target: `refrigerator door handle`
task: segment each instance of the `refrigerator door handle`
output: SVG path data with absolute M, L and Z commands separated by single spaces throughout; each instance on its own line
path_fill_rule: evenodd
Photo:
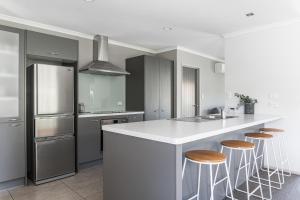
M 73 113 L 69 113 L 69 114 L 53 115 L 44 115 L 35 117 L 35 119 L 51 119 L 58 118 L 56 119 L 63 118 L 74 118 L 74 117 Z
M 15 123 L 11 124 L 11 127 L 18 127 L 22 125 L 21 123 Z

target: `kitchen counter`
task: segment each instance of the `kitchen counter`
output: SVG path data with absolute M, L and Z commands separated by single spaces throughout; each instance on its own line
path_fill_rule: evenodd
M 185 152 L 197 149 L 202 149 L 219 151 L 221 147 L 220 142 L 224 140 L 231 140 L 236 139 L 241 140 L 245 139 L 244 134 L 248 132 L 258 132 L 259 128 L 265 127 L 265 124 L 281 119 L 280 116 L 263 115 L 257 114 L 255 115 L 241 115 L 237 118 L 215 120 L 202 122 L 198 123 L 172 120 L 163 120 L 139 122 L 128 124 L 120 124 L 103 126 L 104 132 L 104 166 L 103 170 L 104 182 L 104 199 L 118 199 L 129 200 L 136 199 L 151 200 L 155 199 L 160 200 L 178 200 L 187 199 L 195 194 L 197 183 L 197 166 L 191 163 L 187 163 L 184 181 L 182 178 L 182 167 Z M 205 184 L 205 180 L 209 180 L 209 173 L 204 166 L 201 176 L 203 183 L 200 188 L 200 199 L 209 199 L 209 184 Z M 240 154 L 233 153 L 230 171 L 231 176 L 235 178 L 239 164 Z M 215 200 L 220 200 L 225 198 L 223 187 L 215 187 Z M 241 178 L 238 184 L 242 184 L 245 181 Z
M 144 111 L 126 111 L 128 112 L 123 112 L 107 113 L 81 113 L 77 116 L 80 118 L 93 117 L 99 117 L 114 116 L 130 115 L 140 114 L 144 114 Z
M 205 138 L 214 136 L 242 129 L 253 126 L 270 122 L 275 121 L 282 118 L 278 116 L 264 115 L 258 115 L 240 115 L 235 118 L 233 118 L 222 120 L 212 120 L 198 123 L 172 120 L 159 120 L 139 122 L 137 123 L 125 124 L 111 125 L 103 126 L 103 130 L 106 131 L 130 136 L 162 142 L 173 144 L 182 144 Z

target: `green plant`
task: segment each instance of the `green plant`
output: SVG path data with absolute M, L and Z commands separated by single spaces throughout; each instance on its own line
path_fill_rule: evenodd
M 250 98 L 250 97 L 243 94 L 235 93 L 234 96 L 239 98 L 239 106 L 245 104 L 249 104 L 247 103 L 253 104 L 258 103 L 258 100 L 253 98 Z

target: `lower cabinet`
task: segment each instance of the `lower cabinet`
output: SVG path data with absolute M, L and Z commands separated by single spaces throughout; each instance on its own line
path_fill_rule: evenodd
M 78 121 L 78 133 L 77 137 L 78 145 L 78 162 L 79 164 L 87 162 L 94 161 L 100 159 L 101 145 L 101 135 L 100 118 L 89 117 L 87 118 L 79 118 Z
M 17 123 L 0 123 L 0 178 L 0 182 L 3 182 L 20 178 L 25 177 L 25 143 L 24 124 L 23 122 Z
M 129 115 L 128 118 L 128 123 L 135 122 L 143 121 L 144 119 L 143 120 L 144 117 L 143 116 L 145 115 L 141 114 L 138 114 L 134 115 Z
M 126 118 L 128 123 L 135 122 L 143 121 L 144 115 L 142 114 L 136 114 L 132 115 L 109 116 L 101 117 L 86 117 L 78 118 L 78 123 L 77 146 L 77 153 L 78 157 L 77 159 L 79 164 L 87 163 L 101 159 L 101 143 L 102 145 L 101 138 L 101 134 L 102 136 L 101 129 L 101 120 L 117 119 L 121 119 Z

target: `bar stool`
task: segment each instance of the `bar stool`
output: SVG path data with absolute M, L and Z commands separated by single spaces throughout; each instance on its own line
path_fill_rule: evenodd
M 232 154 L 233 150 L 240 151 L 242 151 L 241 160 L 240 158 L 239 168 L 237 173 L 237 177 L 235 181 L 235 190 L 239 191 L 246 194 L 247 196 L 247 200 L 250 200 L 250 197 L 253 196 L 260 197 L 258 198 L 264 199 L 262 188 L 262 186 L 260 182 L 260 179 L 258 179 L 258 186 L 250 192 L 249 183 L 250 180 L 249 176 L 251 161 L 251 156 L 248 161 L 247 158 L 247 152 L 248 152 L 255 158 L 255 150 L 254 152 L 255 146 L 255 145 L 256 144 L 245 141 L 239 140 L 226 140 L 221 142 L 221 152 L 223 153 L 226 148 L 230 151 L 229 154 L 229 171 L 231 168 L 230 169 Z M 240 172 L 243 168 L 245 169 L 246 187 L 246 191 L 243 190 L 238 188 L 238 182 L 240 174 Z M 254 158 L 254 166 L 259 177 L 258 169 L 258 165 L 256 161 Z M 260 190 L 260 194 L 261 196 L 255 194 L 255 193 L 258 189 Z M 227 190 L 227 185 L 226 187 L 226 192 Z M 244 165 L 242 165 L 243 163 L 244 161 Z
M 271 200 L 272 198 L 272 188 L 279 189 L 281 189 L 282 185 L 282 182 L 279 174 L 280 174 L 278 166 L 277 159 L 276 155 L 274 151 L 273 136 L 269 134 L 261 133 L 246 133 L 245 135 L 245 139 L 246 141 L 250 140 L 252 142 L 256 142 L 258 143 L 254 159 L 257 164 L 257 160 L 261 159 L 261 169 L 262 171 L 266 171 L 267 173 L 268 178 L 267 179 L 260 177 L 258 171 L 255 177 L 254 171 L 252 168 L 252 176 L 258 180 L 260 183 L 262 179 L 263 180 L 268 182 L 268 184 L 262 183 L 261 184 L 268 187 L 269 189 L 269 196 Z M 273 150 L 273 157 L 275 161 L 276 168 L 271 172 L 270 168 L 269 159 L 269 144 L 270 142 Z M 262 165 L 263 165 L 264 158 L 266 155 L 266 164 L 267 170 L 263 169 Z M 278 179 L 278 181 L 274 181 L 270 179 L 273 175 L 277 175 Z M 272 183 L 275 183 L 279 185 L 279 187 L 273 186 Z M 252 182 L 257 183 L 257 181 L 255 180 L 249 180 Z M 261 152 L 260 150 L 261 147 Z
M 291 172 L 290 164 L 286 150 L 287 147 L 286 142 L 285 134 L 283 129 L 271 128 L 262 128 L 260 129 L 259 129 L 261 133 L 265 133 L 273 135 L 275 138 L 278 145 L 278 149 L 279 153 L 281 170 L 282 182 L 283 185 L 285 181 L 284 175 L 285 176 L 291 176 L 292 173 Z M 288 170 L 288 172 L 284 172 L 284 168 Z
M 182 176 L 182 180 L 184 177 L 186 165 L 188 161 L 198 165 L 198 185 L 197 194 L 189 198 L 188 200 L 195 199 L 199 200 L 200 196 L 200 190 L 201 170 L 201 166 L 204 165 L 208 165 L 209 167 L 210 183 L 210 187 L 211 193 L 210 200 L 214 200 L 214 187 L 220 183 L 226 180 L 227 180 L 227 185 L 229 185 L 230 191 L 230 197 L 228 197 L 226 192 L 226 197 L 233 199 L 232 187 L 231 186 L 228 168 L 227 166 L 226 159 L 227 159 L 225 154 L 219 152 L 206 150 L 192 150 L 194 151 L 189 151 L 185 153 L 185 157 L 183 167 Z M 214 166 L 218 166 L 219 168 L 219 165 L 224 165 L 226 172 L 226 176 L 220 180 L 216 181 L 215 178 L 213 181 L 213 174 L 212 167 Z M 217 171 L 216 174 L 217 176 Z

